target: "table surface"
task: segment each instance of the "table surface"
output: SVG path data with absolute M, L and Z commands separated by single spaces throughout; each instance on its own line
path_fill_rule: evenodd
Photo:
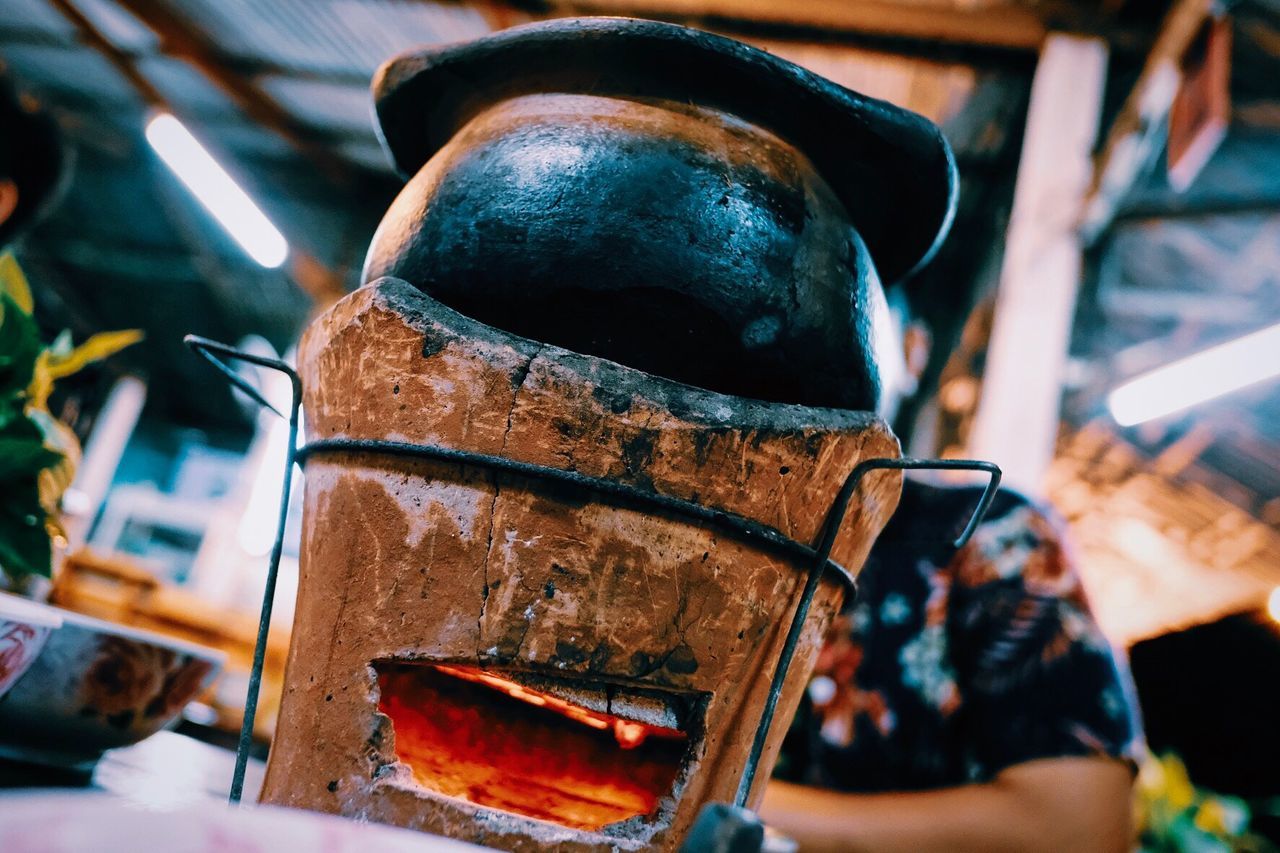
M 249 806 L 229 809 L 225 804 L 236 757 L 232 751 L 179 733 L 161 732 L 134 746 L 108 752 L 91 772 L 75 775 L 7 761 L 0 765 L 0 800 L 0 851 L 7 853 L 132 853 L 143 850 L 163 850 L 178 853 L 321 850 L 331 853 L 483 853 L 483 848 L 430 834 L 300 810 Z M 249 764 L 244 793 L 246 804 L 255 802 L 263 782 L 264 762 L 254 759 Z
M 162 731 L 133 746 L 108 751 L 90 773 L 77 774 L 0 760 L 0 788 L 83 788 L 99 790 L 146 805 L 161 808 L 174 808 L 212 801 L 226 801 L 235 765 L 235 752 L 174 732 Z M 261 789 L 265 770 L 265 762 L 251 758 L 247 767 L 243 800 L 255 803 Z
M 28 790 L 36 789 L 75 788 L 102 791 L 149 809 L 166 812 L 213 802 L 226 802 L 235 763 L 235 752 L 180 733 L 162 731 L 134 746 L 108 751 L 90 774 L 71 774 L 0 760 L 0 788 Z M 248 803 L 256 803 L 265 774 L 265 762 L 251 757 L 247 768 L 243 800 Z M 414 835 L 415 850 L 456 852 L 481 849 L 431 836 Z M 778 836 L 768 835 L 764 850 L 794 853 L 796 845 Z M 338 846 L 333 849 L 357 849 Z

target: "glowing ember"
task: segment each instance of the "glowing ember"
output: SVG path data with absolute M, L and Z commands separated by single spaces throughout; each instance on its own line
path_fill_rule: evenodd
M 643 724 L 617 719 L 613 725 L 613 731 L 615 738 L 620 746 L 625 749 L 635 748 L 642 744 L 648 736 L 649 727 Z
M 593 711 L 479 669 L 441 665 L 434 665 L 435 670 L 443 673 L 498 689 L 512 697 L 534 705 L 546 707 L 595 729 L 612 731 L 618 745 L 624 749 L 631 749 L 640 746 L 650 735 L 685 740 L 685 735 L 678 730 L 635 722 L 612 715 Z
M 671 791 L 688 747 L 685 733 L 595 711 L 474 667 L 379 664 L 380 710 L 393 721 L 398 759 L 412 768 L 416 782 L 438 793 L 579 829 L 595 829 L 636 816 L 653 815 L 661 797 Z

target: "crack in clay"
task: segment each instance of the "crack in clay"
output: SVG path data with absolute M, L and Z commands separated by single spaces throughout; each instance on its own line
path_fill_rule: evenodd
M 483 573 L 483 583 L 481 604 L 476 623 L 477 627 L 475 656 L 478 665 L 483 665 L 481 648 L 484 629 L 483 623 L 490 591 L 489 578 L 489 561 L 492 552 L 496 507 L 500 491 L 496 472 L 492 477 L 494 493 L 490 508 L 490 512 L 487 533 L 487 543 L 482 567 Z
M 520 632 L 519 636 L 514 649 L 509 655 L 499 651 L 506 660 L 513 660 L 519 657 L 522 651 L 532 624 L 533 610 L 533 605 L 529 604 L 524 611 L 523 627 Z
M 500 491 L 497 472 L 492 475 L 492 483 L 494 492 L 491 504 L 486 536 L 486 547 L 482 566 L 483 580 L 481 603 L 476 622 L 477 628 L 475 654 L 478 665 L 483 665 L 483 655 L 482 650 L 484 630 L 484 617 L 486 612 L 490 590 L 489 575 L 489 564 L 493 550 L 496 509 Z M 512 402 L 507 414 L 505 427 L 498 455 L 505 457 L 506 448 L 513 424 L 514 412 L 518 405 L 521 392 L 532 370 L 534 363 L 546 348 L 546 344 L 539 344 L 537 348 L 514 376 Z
M 689 626 L 703 614 L 701 609 L 687 621 L 683 620 L 691 604 L 686 590 L 679 590 L 677 585 L 677 603 L 676 610 L 672 617 L 671 624 L 678 642 L 672 644 L 664 653 L 657 657 L 649 659 L 643 666 L 633 666 L 633 676 L 638 677 L 645 677 L 665 668 L 675 655 L 688 647 L 686 636 Z

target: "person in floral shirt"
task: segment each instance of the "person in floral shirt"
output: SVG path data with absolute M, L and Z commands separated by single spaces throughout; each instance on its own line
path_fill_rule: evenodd
M 934 486 L 908 478 L 899 505 L 859 577 L 859 594 L 832 627 L 804 702 L 788 736 L 761 812 L 766 822 L 800 842 L 803 850 L 1127 850 L 1130 845 L 1130 788 L 1142 741 L 1131 681 L 1092 618 L 1060 526 L 1050 513 L 1013 491 L 1002 490 L 971 540 L 959 551 L 951 545 L 973 513 L 982 489 Z M 897 295 L 898 338 L 908 355 L 895 374 L 910 380 L 923 340 Z

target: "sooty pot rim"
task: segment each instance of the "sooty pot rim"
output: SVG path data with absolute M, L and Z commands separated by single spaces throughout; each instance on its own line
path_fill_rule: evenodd
M 504 99 L 541 92 L 666 99 L 715 108 L 766 128 L 806 153 L 847 209 L 886 285 L 901 281 L 928 262 L 944 239 L 956 210 L 958 179 L 953 153 L 936 125 L 913 112 L 844 88 L 793 63 L 731 39 L 673 24 L 624 18 L 572 18 L 523 25 L 464 43 L 416 49 L 389 60 L 377 72 L 372 85 L 379 133 L 397 169 L 411 176 L 479 112 Z

